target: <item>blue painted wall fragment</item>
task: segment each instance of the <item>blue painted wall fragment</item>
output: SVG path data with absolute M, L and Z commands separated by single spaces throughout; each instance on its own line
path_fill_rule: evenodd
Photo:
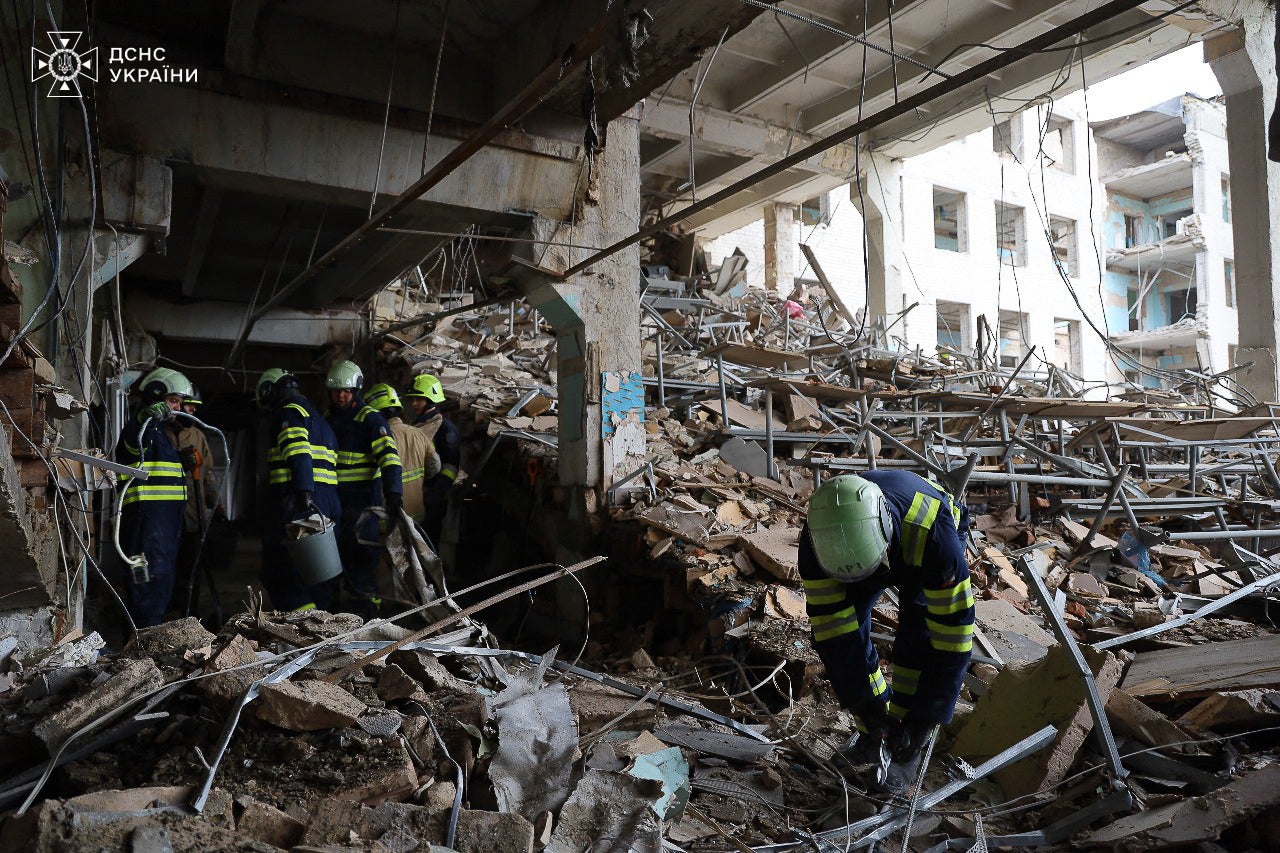
M 612 437 L 615 431 L 614 420 L 616 414 L 620 421 L 633 413 L 642 424 L 644 420 L 644 390 L 642 376 L 639 372 L 602 372 L 601 377 L 602 422 L 601 427 L 602 436 L 606 438 Z

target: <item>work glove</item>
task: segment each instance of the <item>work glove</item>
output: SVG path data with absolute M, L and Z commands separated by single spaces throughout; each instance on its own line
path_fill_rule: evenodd
M 384 503 L 384 507 L 390 522 L 393 523 L 400 519 L 403 499 L 401 494 L 391 494 L 386 496 Z
M 139 421 L 144 422 L 149 418 L 162 422 L 166 422 L 172 419 L 174 412 L 164 401 L 158 401 L 143 408 L 139 413 Z
M 197 470 L 201 465 L 201 459 L 198 450 L 193 446 L 188 446 L 181 449 L 179 453 L 181 462 L 185 470 L 190 471 Z
M 317 511 L 313 499 L 313 493 L 308 490 L 297 490 L 294 494 L 295 510 L 300 513 L 307 515 Z

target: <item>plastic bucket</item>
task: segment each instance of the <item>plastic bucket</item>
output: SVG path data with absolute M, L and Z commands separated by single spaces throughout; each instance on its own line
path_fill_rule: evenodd
M 342 568 L 336 534 L 336 525 L 326 520 L 313 515 L 312 519 L 319 519 L 322 523 L 320 528 L 295 539 L 286 538 L 285 543 L 290 556 L 304 583 L 314 585 L 325 582 L 341 574 Z

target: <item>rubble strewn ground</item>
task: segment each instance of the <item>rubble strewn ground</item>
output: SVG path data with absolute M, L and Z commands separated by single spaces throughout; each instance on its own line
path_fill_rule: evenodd
M 1266 604 L 1273 593 L 1278 430 L 1271 407 L 1238 399 L 1227 377 L 1192 377 L 1179 392 L 1135 392 L 1117 400 L 1083 400 L 1079 381 L 1058 369 L 998 368 L 978 353 L 929 358 L 892 349 L 892 329 L 865 327 L 819 291 L 778 301 L 747 291 L 733 262 L 700 282 L 673 281 L 651 268 L 646 308 L 647 466 L 610 496 L 611 536 L 635 542 L 636 565 L 617 569 L 646 577 L 683 633 L 674 639 L 608 627 L 598 613 L 584 650 L 510 650 L 481 623 L 460 618 L 431 636 L 404 637 L 450 612 L 437 600 L 429 613 L 370 628 L 348 614 L 241 612 L 213 634 L 191 619 L 150 629 L 112 654 L 91 636 L 8 666 L 0 793 L 4 849 L 336 849 L 497 851 L 835 849 L 884 827 L 911 825 L 911 850 L 1076 845 L 1091 849 L 1277 849 L 1280 641 Z M 977 602 L 978 642 L 954 723 L 942 732 L 915 808 L 867 793 L 866 777 L 834 754 L 853 731 L 853 720 L 836 704 L 811 646 L 794 553 L 806 501 L 820 478 L 870 467 L 908 467 L 965 496 L 974 522 L 969 554 Z M 383 339 L 390 362 L 440 375 L 481 447 L 511 437 L 523 458 L 554 464 L 555 350 L 540 318 L 522 304 L 462 312 L 415 336 Z M 989 774 L 972 771 L 1048 726 L 1044 741 Z M 891 606 L 876 610 L 874 632 L 886 656 L 895 627 Z M 927 794 L 959 779 L 967 783 L 945 802 L 927 803 Z M 422 311 L 424 294 L 404 292 L 396 300 Z

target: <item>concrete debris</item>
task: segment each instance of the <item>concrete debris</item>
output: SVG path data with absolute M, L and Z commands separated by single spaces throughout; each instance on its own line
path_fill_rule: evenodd
M 1052 725 L 1059 733 L 1049 748 L 1026 758 L 997 773 L 994 777 L 1007 797 L 1018 797 L 1055 785 L 1068 775 L 1093 724 L 1086 702 L 1085 683 L 1078 675 L 1066 649 L 1055 644 L 1042 660 L 1031 664 L 1007 666 L 991 683 L 972 714 L 961 723 L 951 753 L 974 763 L 989 758 L 1021 739 L 1047 725 Z M 1107 700 L 1120 678 L 1124 664 L 1116 656 L 1086 648 L 1085 652 L 1103 702 Z
M 259 719 L 284 729 L 298 732 L 319 730 L 350 725 L 365 711 L 365 705 L 341 687 L 321 681 L 304 683 L 286 682 L 263 685 L 259 693 L 260 703 L 256 712 Z
M 98 685 L 68 701 L 58 710 L 34 726 L 32 732 L 52 751 L 63 744 L 84 725 L 159 687 L 165 680 L 153 660 L 146 658 L 138 661 L 129 661 L 117 672 L 108 676 Z

